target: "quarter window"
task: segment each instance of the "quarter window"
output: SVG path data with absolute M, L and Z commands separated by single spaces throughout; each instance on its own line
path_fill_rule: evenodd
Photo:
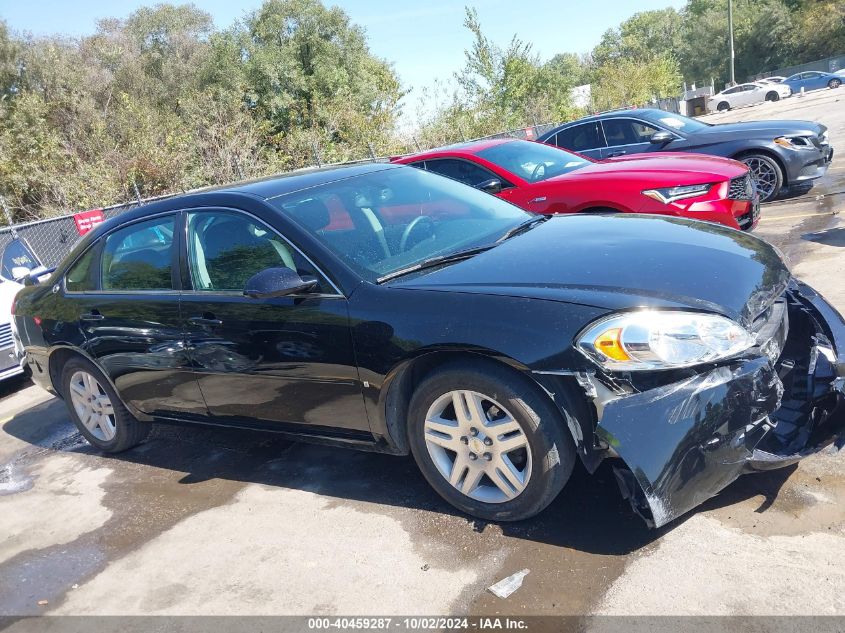
M 319 277 L 311 265 L 281 237 L 264 225 L 238 213 L 218 211 L 188 213 L 188 243 L 189 267 L 193 289 L 200 291 L 241 291 L 252 276 L 268 268 L 288 267 L 304 277 Z
M 169 216 L 136 223 L 107 235 L 102 260 L 102 290 L 172 290 L 171 274 L 173 254 L 174 216 Z

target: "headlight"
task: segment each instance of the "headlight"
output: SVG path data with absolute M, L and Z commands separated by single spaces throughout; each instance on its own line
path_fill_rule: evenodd
M 782 147 L 793 150 L 811 150 L 817 148 L 810 138 L 801 136 L 787 137 L 782 137 L 774 138 L 774 143 Z
M 620 314 L 605 318 L 588 327 L 576 340 L 577 347 L 590 358 L 608 370 L 649 370 L 686 367 L 728 358 L 746 350 L 755 344 L 755 340 L 749 332 L 733 321 L 719 315 L 674 311 L 639 311 Z
M 643 195 L 650 197 L 663 203 L 668 204 L 675 201 L 698 196 L 706 193 L 713 187 L 714 183 L 681 186 L 666 188 L 654 189 L 642 191 Z

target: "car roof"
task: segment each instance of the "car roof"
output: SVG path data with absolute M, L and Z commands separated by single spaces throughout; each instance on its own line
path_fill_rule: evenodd
M 266 199 L 270 199 L 291 193 L 365 174 L 395 167 L 388 163 L 372 162 L 367 162 L 353 165 L 331 166 L 316 168 L 311 168 L 239 182 L 205 188 L 191 193 L 243 193 Z

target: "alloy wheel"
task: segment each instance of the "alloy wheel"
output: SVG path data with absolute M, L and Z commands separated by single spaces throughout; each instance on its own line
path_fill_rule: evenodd
M 749 157 L 741 161 L 748 166 L 752 176 L 756 181 L 757 187 L 761 200 L 767 200 L 775 195 L 778 184 L 779 178 L 775 168 L 769 161 L 756 157 Z
M 425 418 L 424 433 L 427 450 L 438 471 L 456 490 L 475 500 L 487 503 L 503 503 L 513 499 L 523 492 L 531 477 L 532 461 L 528 439 L 519 422 L 500 404 L 490 397 L 473 391 L 450 391 L 437 399 L 430 407 Z
M 110 398 L 96 378 L 86 371 L 78 370 L 71 377 L 69 384 L 70 397 L 71 403 L 82 424 L 96 439 L 106 442 L 112 441 L 116 434 L 116 428 L 114 408 Z

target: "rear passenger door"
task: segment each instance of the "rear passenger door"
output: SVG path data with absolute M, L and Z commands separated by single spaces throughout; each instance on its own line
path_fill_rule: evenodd
M 594 121 L 571 126 L 560 131 L 545 143 L 573 151 L 598 160 L 602 158 L 602 150 L 606 145 L 600 122 Z
M 65 317 L 77 321 L 85 339 L 83 349 L 94 358 L 115 385 L 120 396 L 129 405 L 152 416 L 203 417 L 207 412 L 186 355 L 179 306 L 178 257 L 178 213 L 168 213 L 128 224 L 110 232 L 93 245 L 69 268 L 64 281 L 64 292 L 73 311 Z
M 651 137 L 655 132 L 659 131 L 657 127 L 637 119 L 627 118 L 608 118 L 601 121 L 607 146 L 601 153 L 601 158 L 605 159 L 623 155 L 654 151 L 655 148 L 650 141 Z

